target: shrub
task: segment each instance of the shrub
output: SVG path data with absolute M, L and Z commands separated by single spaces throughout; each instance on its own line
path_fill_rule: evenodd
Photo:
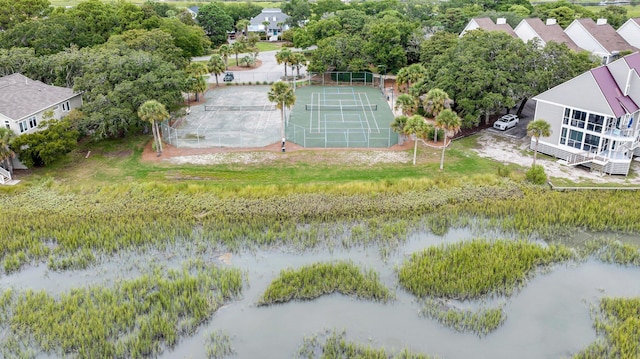
M 539 185 L 545 184 L 547 180 L 547 177 L 543 167 L 540 165 L 534 165 L 533 167 L 526 172 L 526 180 L 531 183 Z

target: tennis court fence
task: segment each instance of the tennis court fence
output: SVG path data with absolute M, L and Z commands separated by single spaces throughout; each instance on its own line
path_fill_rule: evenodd
M 373 132 L 366 129 L 324 129 L 324 131 L 316 132 L 301 126 L 290 123 L 286 127 L 286 135 L 287 141 L 294 142 L 304 147 L 317 148 L 386 148 L 394 145 L 398 143 L 398 134 L 394 132 L 391 128 L 377 129 Z
M 305 104 L 305 110 L 308 111 L 367 111 L 377 111 L 379 107 L 375 104 L 367 105 L 325 105 L 309 104 Z

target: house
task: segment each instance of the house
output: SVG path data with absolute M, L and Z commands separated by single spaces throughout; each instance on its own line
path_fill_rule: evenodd
M 507 23 L 505 18 L 498 18 L 495 23 L 488 17 L 483 18 L 474 18 L 470 20 L 470 21 L 463 30 L 460 35 L 461 38 L 466 32 L 471 31 L 477 29 L 482 29 L 488 31 L 502 31 L 507 33 L 513 37 L 518 37 L 514 31 L 508 23 Z
M 41 82 L 32 80 L 17 73 L 0 78 L 0 122 L 7 128 L 11 130 L 17 135 L 31 133 L 38 130 L 37 126 L 42 121 L 45 114 L 50 114 L 52 119 L 59 119 L 65 116 L 73 109 L 82 106 L 81 93 L 74 93 L 73 89 L 48 85 Z M 22 165 L 18 161 L 14 161 L 15 167 L 20 169 Z
M 250 20 L 250 24 L 248 27 L 248 31 L 253 32 L 265 32 L 273 40 L 277 40 L 282 33 L 284 31 L 289 29 L 289 25 L 284 24 L 289 17 L 289 16 L 285 14 L 278 8 L 264 8 L 260 14 Z M 265 27 L 266 22 L 270 23 Z
M 195 20 L 196 20 L 199 10 L 199 6 L 191 6 L 186 9 L 189 14 L 190 14 L 192 19 Z
M 625 51 L 636 51 L 638 50 L 628 43 L 623 37 L 618 34 L 612 26 L 608 24 L 606 19 L 598 19 L 596 23 L 591 18 L 575 19 L 564 31 L 579 47 L 592 53 L 602 58 L 604 65 L 618 57 L 620 52 Z
M 557 24 L 555 19 L 548 19 L 544 22 L 538 18 L 528 18 L 523 20 L 515 27 L 514 31 L 520 39 L 522 39 L 525 43 L 535 38 L 539 40 L 542 46 L 544 46 L 549 42 L 553 42 L 565 44 L 570 50 L 579 51 L 581 50 L 564 31 L 561 26 Z
M 540 138 L 538 148 L 539 152 L 564 160 L 567 165 L 582 165 L 588 167 L 593 171 L 609 174 L 627 175 L 633 158 L 640 155 L 640 53 L 635 53 L 591 70 L 534 97 L 536 101 L 535 119 L 543 119 L 550 123 L 552 132 L 549 137 Z M 532 137 L 531 148 L 535 147 L 535 141 Z
M 638 18 L 634 18 L 630 19 L 618 28 L 617 33 L 631 45 L 636 48 L 640 48 L 640 17 Z

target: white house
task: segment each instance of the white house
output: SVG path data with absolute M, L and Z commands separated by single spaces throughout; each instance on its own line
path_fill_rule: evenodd
M 512 30 L 514 29 L 507 23 L 505 18 L 498 18 L 495 23 L 488 17 L 483 18 L 475 18 L 471 19 L 459 36 L 462 37 L 466 32 L 478 29 L 482 29 L 488 31 L 502 31 L 507 33 L 513 37 L 517 37 L 516 33 Z
M 35 132 L 39 123 L 43 120 L 43 116 L 46 112 L 51 111 L 52 119 L 59 119 L 65 116 L 73 109 L 82 106 L 81 93 L 74 93 L 73 89 L 48 85 L 41 82 L 32 80 L 20 74 L 16 73 L 0 78 L 0 122 L 7 128 L 11 130 L 17 135 Z M 18 161 L 14 161 L 15 167 L 20 169 L 22 165 Z
M 536 101 L 535 119 L 543 119 L 550 123 L 552 132 L 549 137 L 540 138 L 538 151 L 563 160 L 569 165 L 582 165 L 601 173 L 627 175 L 634 156 L 640 156 L 640 53 L 635 53 L 610 63 L 591 70 L 534 97 Z M 532 137 L 531 148 L 535 147 L 535 141 Z
M 608 24 L 606 19 L 600 19 L 596 22 L 589 18 L 575 20 L 565 29 L 565 33 L 574 41 L 577 46 L 594 54 L 602 58 L 605 65 L 617 57 L 621 51 L 636 51 L 638 50 L 627 42 L 623 37 L 618 34 L 612 26 Z
M 519 38 L 522 39 L 525 43 L 533 39 L 538 39 L 543 47 L 549 42 L 562 43 L 566 45 L 572 50 L 577 51 L 581 50 L 564 31 L 561 26 L 557 24 L 555 19 L 548 19 L 544 22 L 538 18 L 528 18 L 523 20 L 515 27 L 514 31 Z
M 275 37 L 276 41 L 279 35 L 280 36 L 282 32 L 289 29 L 289 25 L 285 25 L 285 21 L 290 17 L 281 11 L 281 9 L 275 8 L 264 8 L 260 14 L 250 20 L 250 24 L 248 27 L 248 31 L 253 32 L 265 32 L 268 36 Z M 270 23 L 265 28 L 264 22 Z
M 640 49 L 640 17 L 638 18 L 634 18 L 630 19 L 618 28 L 617 33 L 623 38 L 631 45 L 635 47 Z

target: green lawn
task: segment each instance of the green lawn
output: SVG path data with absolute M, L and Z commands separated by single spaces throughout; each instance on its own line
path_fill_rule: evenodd
M 128 183 L 133 180 L 141 182 L 168 181 L 173 182 L 197 178 L 199 183 L 216 186 L 291 185 L 319 185 L 357 183 L 394 183 L 407 179 L 419 179 L 446 177 L 460 178 L 486 174 L 496 174 L 499 164 L 494 161 L 479 157 L 469 149 L 475 146 L 475 136 L 457 141 L 446 151 L 445 171 L 439 172 L 440 150 L 428 148 L 418 148 L 418 163 L 415 167 L 410 163 L 382 163 L 374 165 L 353 165 L 349 163 L 334 163 L 330 151 L 304 150 L 277 154 L 282 157 L 266 164 L 234 165 L 176 165 L 165 163 L 151 163 L 141 161 L 142 148 L 151 140 L 151 136 L 140 136 L 121 140 L 112 140 L 96 143 L 88 142 L 62 160 L 49 167 L 32 169 L 27 176 L 18 173 L 23 183 L 51 178 L 64 182 L 70 186 L 89 187 L 107 184 Z M 90 156 L 85 158 L 90 150 Z

